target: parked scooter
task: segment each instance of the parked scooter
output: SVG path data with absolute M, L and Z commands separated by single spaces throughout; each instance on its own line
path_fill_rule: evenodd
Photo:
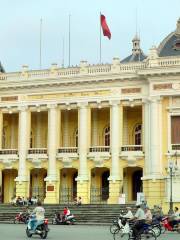
M 37 225 L 35 230 L 33 232 L 31 229 L 31 225 L 30 223 L 34 216 L 30 216 L 30 218 L 28 222 L 27 228 L 26 229 L 26 233 L 27 237 L 31 238 L 33 234 L 34 235 L 38 235 L 42 238 L 40 239 L 46 239 L 48 234 L 49 229 L 48 226 L 48 219 L 45 219 L 39 222 L 39 224 Z
M 74 225 L 76 221 L 74 216 L 75 215 L 71 214 L 66 217 L 61 219 L 60 214 L 57 213 L 56 212 L 52 221 L 52 224 L 57 225 Z
M 173 232 L 176 231 L 179 233 L 180 233 L 180 222 L 176 224 L 173 226 L 171 225 L 169 221 L 169 217 L 167 216 L 168 217 L 164 217 L 162 220 L 162 224 L 165 230 Z
M 13 221 L 14 224 L 19 223 L 25 223 L 26 224 L 28 222 L 29 218 L 29 214 L 25 214 L 21 212 L 19 213 L 15 216 L 15 217 Z

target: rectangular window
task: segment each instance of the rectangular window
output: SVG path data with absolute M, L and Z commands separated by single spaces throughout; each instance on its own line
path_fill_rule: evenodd
M 180 116 L 172 116 L 171 119 L 171 144 L 180 144 Z

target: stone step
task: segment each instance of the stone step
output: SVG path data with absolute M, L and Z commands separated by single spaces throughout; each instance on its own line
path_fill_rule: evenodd
M 86 205 L 77 206 L 73 205 L 69 206 L 70 210 L 74 214 L 78 224 L 100 225 L 109 225 L 111 224 L 113 219 L 117 218 L 118 214 L 119 215 L 120 211 L 125 210 L 126 206 L 131 206 L 134 210 L 136 206 L 131 204 L 127 205 L 120 205 L 116 204 L 114 205 L 90 204 L 92 205 L 88 204 Z M 24 207 L 19 207 L 13 206 L 6 204 L 0 204 L 0 223 L 13 223 L 13 220 L 17 213 L 22 212 L 22 211 Z M 49 223 L 51 223 L 53 218 L 56 211 L 62 212 L 64 205 L 61 205 L 57 204 L 53 205 L 47 204 L 49 205 L 44 205 L 46 213 L 46 217 L 49 219 Z M 34 209 L 35 206 L 30 206 L 30 210 Z

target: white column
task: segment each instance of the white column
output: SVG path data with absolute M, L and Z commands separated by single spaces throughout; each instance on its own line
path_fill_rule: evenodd
M 79 105 L 78 118 L 78 139 L 79 145 L 78 143 L 79 149 L 79 167 L 78 176 L 77 180 L 88 180 L 88 175 L 87 160 L 88 144 L 89 134 L 89 113 L 90 109 L 88 108 L 87 103 L 83 103 Z
M 92 146 L 96 146 L 100 145 L 98 143 L 98 109 L 94 109 L 93 111 L 92 118 Z
M 66 110 L 64 112 L 64 122 L 63 126 L 64 124 L 63 129 L 63 147 L 69 147 L 69 112 L 70 111 Z
M 109 179 L 110 180 L 119 180 L 121 179 L 120 172 L 120 160 L 119 156 L 120 152 L 120 126 L 121 128 L 120 119 L 121 121 L 120 112 L 120 108 L 119 103 L 118 101 L 114 101 L 111 103 L 110 116 L 110 120 L 111 138 L 110 136 L 111 142 L 111 156 L 112 160 L 111 165 L 111 175 Z
M 0 204 L 2 201 L 2 170 L 0 168 Z
M 17 147 L 15 147 L 16 139 L 16 124 L 17 120 L 15 115 L 12 115 L 11 118 L 11 148 L 13 149 Z
M 36 148 L 41 148 L 42 146 L 41 131 L 42 125 L 41 118 L 42 120 L 41 115 L 41 113 L 38 112 L 36 116 Z
M 58 122 L 59 124 L 58 117 L 58 109 L 56 105 L 49 105 L 48 108 L 49 108 L 48 113 L 48 158 L 49 156 L 48 165 L 48 176 L 46 179 L 46 181 L 55 181 L 57 180 L 56 165 L 56 155 L 58 140 L 58 128 L 59 130 Z
M 162 111 L 160 104 L 161 104 L 159 100 L 157 99 L 153 99 L 151 100 L 150 109 L 150 152 L 151 170 L 151 174 L 153 177 L 160 176 L 162 171 L 161 167 L 162 167 L 161 163 L 162 159 L 160 145 L 161 147 L 161 127 L 162 123 L 160 123 L 161 115 L 161 109 Z
M 27 181 L 26 163 L 27 153 L 29 147 L 30 133 L 30 112 L 29 112 L 27 107 L 22 107 L 20 108 L 19 117 L 19 128 L 18 143 L 19 159 L 19 163 L 18 176 L 16 179 L 16 181 Z
M 148 100 L 144 102 L 143 107 L 143 145 L 145 153 L 145 169 L 144 176 L 146 176 L 150 175 L 151 168 L 150 155 L 150 106 Z

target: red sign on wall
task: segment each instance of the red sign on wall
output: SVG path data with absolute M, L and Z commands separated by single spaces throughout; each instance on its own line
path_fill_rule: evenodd
M 54 191 L 54 186 L 52 185 L 48 186 L 47 187 L 47 191 Z

